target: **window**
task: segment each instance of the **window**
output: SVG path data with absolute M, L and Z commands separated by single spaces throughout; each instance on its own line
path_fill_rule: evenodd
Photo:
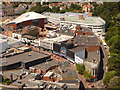
M 38 20 L 33 20 L 32 23 L 33 25 L 38 26 L 40 24 L 40 20 L 36 19 Z
M 45 17 L 44 22 L 46 24 L 48 22 L 46 18 Z
M 18 24 L 17 28 L 22 28 L 22 24 L 20 24 L 22 23 Z

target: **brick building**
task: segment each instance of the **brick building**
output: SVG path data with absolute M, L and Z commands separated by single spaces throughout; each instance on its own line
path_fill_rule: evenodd
M 16 29 L 22 28 L 29 25 L 34 25 L 39 27 L 44 28 L 44 24 L 48 23 L 47 22 L 47 21 L 46 17 L 40 14 L 33 12 L 28 12 L 26 13 L 25 13 L 21 15 L 15 19 L 11 21 L 6 25 L 9 26 L 13 26 L 15 30 Z

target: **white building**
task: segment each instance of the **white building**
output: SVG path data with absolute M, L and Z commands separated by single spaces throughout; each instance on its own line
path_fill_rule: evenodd
M 8 45 L 7 40 L 0 39 L 0 53 L 5 52 L 8 47 Z
M 11 37 L 10 37 L 0 34 L 0 53 L 5 52 L 5 50 L 9 48 L 10 47 L 17 45 L 20 45 L 21 43 L 21 41 L 13 38 Z
M 105 25 L 106 23 L 101 17 L 89 16 L 89 14 L 81 13 L 68 13 L 62 14 L 58 13 L 60 14 L 54 13 L 47 13 L 49 12 L 43 14 L 48 18 L 48 21 L 54 23 L 63 25 L 68 24 L 75 25 L 79 25 L 83 27 L 87 27 L 91 29 L 92 29 L 92 30 L 96 35 L 100 36 L 105 35 Z M 63 18 L 65 19 L 60 19 Z
M 53 43 L 66 41 L 73 38 L 73 36 L 64 35 L 60 35 L 60 36 L 53 38 L 48 38 L 41 40 L 40 41 L 40 46 L 47 49 L 53 50 Z
M 85 56 L 85 47 L 83 46 L 84 47 L 80 46 L 82 47 L 76 47 L 69 50 L 73 52 L 74 52 L 75 63 L 80 64 L 84 62 Z

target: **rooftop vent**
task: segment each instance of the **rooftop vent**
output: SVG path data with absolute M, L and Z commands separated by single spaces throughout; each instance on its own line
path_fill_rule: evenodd
M 31 54 L 28 54 L 28 56 L 31 56 Z

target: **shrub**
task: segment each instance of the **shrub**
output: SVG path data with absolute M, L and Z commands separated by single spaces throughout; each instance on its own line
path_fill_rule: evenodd
M 7 78 L 3 80 L 3 84 L 8 85 L 9 85 L 11 81 L 9 81 L 11 80 Z
M 111 71 L 107 72 L 104 79 L 103 80 L 103 81 L 105 85 L 109 85 L 108 84 L 111 79 L 112 78 L 116 75 L 116 71 Z
M 76 67 L 79 73 L 83 75 L 85 70 L 85 65 L 83 64 L 76 64 Z
M 88 79 L 91 79 L 92 77 L 91 73 L 90 73 L 87 71 L 84 72 L 84 77 Z

